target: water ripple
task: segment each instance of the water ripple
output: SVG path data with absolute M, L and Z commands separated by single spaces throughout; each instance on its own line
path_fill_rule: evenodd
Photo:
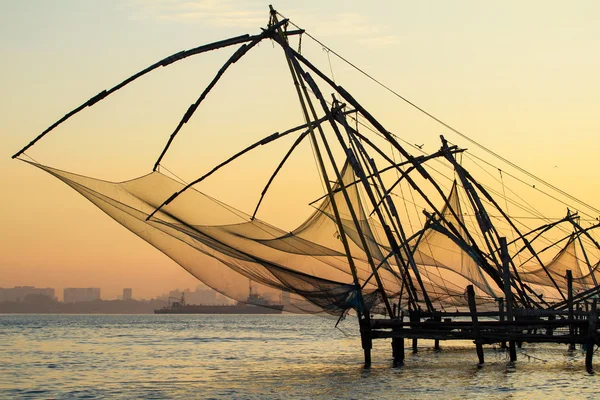
M 223 398 L 256 399 L 272 398 L 395 399 L 399 397 L 432 399 L 476 397 L 493 398 L 595 397 L 600 379 L 584 372 L 584 355 L 579 351 L 567 352 L 565 346 L 543 345 L 526 345 L 519 353 L 519 362 L 509 368 L 505 352 L 491 346 L 485 348 L 486 365 L 479 370 L 476 366 L 475 348 L 470 342 L 443 343 L 442 352 L 433 352 L 428 341 L 418 342 L 422 346 L 417 354 L 407 352 L 405 367 L 392 369 L 390 341 L 379 340 L 374 342 L 372 370 L 363 370 L 360 340 L 356 335 L 348 336 L 334 328 L 330 320 L 307 316 L 221 316 L 199 315 L 176 316 L 46 315 L 1 315 L 0 368 L 0 398 L 148 398 Z M 356 332 L 356 322 L 349 319 L 341 324 L 345 332 Z

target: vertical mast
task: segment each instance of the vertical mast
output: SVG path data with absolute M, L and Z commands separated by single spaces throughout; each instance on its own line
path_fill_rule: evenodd
M 306 121 L 309 125 L 309 133 L 320 169 L 324 181 L 334 214 L 335 221 L 338 227 L 341 241 L 342 241 L 357 292 L 359 307 L 357 307 L 357 313 L 359 320 L 365 319 L 369 320 L 370 316 L 366 309 L 355 264 L 351 254 L 350 248 L 333 193 L 326 169 L 324 163 L 305 104 L 293 66 L 286 53 L 286 58 L 303 112 Z M 276 12 L 270 5 L 271 15 L 271 24 L 277 24 L 277 19 Z M 280 27 L 276 30 L 281 40 L 286 40 Z
M 373 181 L 373 185 L 382 201 L 383 206 L 386 211 L 388 218 L 396 232 L 404 249 L 407 258 L 422 291 L 423 295 L 428 311 L 434 311 L 434 309 L 424 285 L 410 249 L 403 229 L 391 198 L 387 197 L 389 203 L 385 203 L 380 191 L 378 184 L 383 188 L 383 182 L 377 172 L 374 160 L 369 158 L 372 169 L 369 173 Z M 358 163 L 358 159 L 354 158 L 357 164 L 358 174 L 371 201 L 374 207 L 374 210 L 383 226 L 389 243 L 393 250 L 398 264 L 405 264 L 405 260 L 400 257 L 400 248 L 382 214 L 370 185 L 365 175 L 363 170 Z M 358 149 L 358 152 L 362 159 L 369 157 L 366 151 L 360 142 L 357 141 L 349 128 L 346 120 L 343 115 L 339 115 L 339 119 L 344 127 L 349 137 L 350 145 L 354 144 Z M 379 179 L 378 183 L 375 180 L 375 174 Z M 369 165 L 365 160 L 368 171 Z M 345 148 L 347 152 L 352 150 Z M 406 275 L 410 280 L 410 274 Z M 322 107 L 327 107 L 324 103 Z M 415 300 L 417 300 L 415 292 Z M 412 286 L 412 279 L 410 283 Z M 341 137 L 340 140 L 343 144 Z
M 361 227 L 345 186 L 342 181 L 342 178 L 322 128 L 319 124 L 317 129 L 338 180 L 342 183 L 340 187 L 353 221 L 368 261 L 376 280 L 378 288 L 381 293 L 384 304 L 390 317 L 393 317 L 393 312 L 388 300 L 386 292 L 378 272 L 363 231 Z M 305 79 L 316 96 L 323 102 L 322 96 L 317 87 L 308 74 L 305 74 L 297 61 L 289 51 L 290 48 L 287 42 L 281 36 L 279 40 L 275 39 L 283 48 L 289 63 L 292 74 L 296 74 L 295 81 L 298 82 L 300 87 L 297 87 L 303 108 L 304 113 L 308 124 L 311 118 L 308 113 L 308 108 L 313 119 L 318 119 L 315 109 L 310 99 L 308 91 L 304 83 Z M 328 108 L 325 106 L 324 110 L 329 119 L 334 130 L 339 139 L 341 136 L 330 113 Z M 346 149 L 343 139 L 340 143 L 345 151 Z

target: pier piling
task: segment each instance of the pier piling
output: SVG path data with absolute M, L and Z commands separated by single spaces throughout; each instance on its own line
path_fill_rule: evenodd
M 478 366 L 482 367 L 484 363 L 484 356 L 483 349 L 482 340 L 480 336 L 480 329 L 478 320 L 476 307 L 475 296 L 473 285 L 467 286 L 468 301 L 471 314 L 472 321 L 473 327 L 473 333 L 475 337 L 476 350 L 478 358 Z
M 367 369 L 371 367 L 371 359 L 372 339 L 371 328 L 369 319 L 366 318 L 360 321 L 360 326 L 361 342 L 364 353 L 364 368 Z
M 586 345 L 586 358 L 585 360 L 586 368 L 589 372 L 593 370 L 593 362 L 594 346 L 597 340 L 597 316 L 596 303 L 595 299 L 591 306 L 591 310 L 589 315 L 588 338 Z
M 574 317 L 573 290 L 573 278 L 571 270 L 567 270 L 566 275 L 568 291 L 568 296 L 567 300 L 568 308 L 568 317 L 570 321 L 573 321 Z M 574 326 L 571 322 L 569 325 L 569 334 L 572 338 L 574 335 Z M 571 342 L 569 345 L 569 350 L 575 350 L 575 343 Z

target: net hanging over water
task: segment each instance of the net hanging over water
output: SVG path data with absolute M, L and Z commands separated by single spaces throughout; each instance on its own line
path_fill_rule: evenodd
M 291 293 L 290 304 L 285 304 L 285 310 L 293 312 L 323 312 L 338 314 L 348 309 L 357 307 L 357 289 L 353 284 L 347 261 L 339 243 L 336 224 L 332 221 L 329 200 L 324 200 L 307 221 L 292 232 L 286 232 L 256 219 L 249 221 L 250 217 L 196 190 L 188 191 L 147 221 L 148 215 L 173 193 L 183 188 L 182 184 L 158 172 L 154 172 L 134 180 L 118 183 L 108 182 L 63 171 L 37 164 L 42 169 L 56 177 L 77 191 L 116 221 L 167 255 L 205 284 L 227 296 L 242 302 L 248 299 L 248 279 L 255 284 Z M 362 284 L 369 277 L 364 255 L 356 244 L 352 249 Z M 378 301 L 374 285 L 368 282 L 365 289 L 367 307 L 372 308 Z M 387 287 L 399 289 L 400 283 L 393 273 L 381 271 Z M 346 169 L 347 175 L 351 177 L 351 169 Z M 359 201 L 355 190 L 355 200 Z

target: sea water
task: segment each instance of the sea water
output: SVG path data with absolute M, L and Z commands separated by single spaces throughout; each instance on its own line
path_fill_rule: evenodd
M 407 341 L 406 364 L 400 368 L 392 368 L 390 340 L 374 340 L 372 369 L 366 370 L 362 367 L 363 357 L 356 319 L 349 318 L 336 329 L 334 320 L 313 316 L 281 315 L 0 315 L 0 398 L 87 398 L 194 399 L 225 398 L 244 399 L 295 398 L 368 399 L 429 398 L 433 399 L 598 398 L 600 394 L 600 376 L 585 372 L 584 355 L 579 349 L 570 353 L 565 345 L 526 345 L 518 351 L 518 360 L 514 368 L 508 365 L 506 353 L 495 346 L 485 346 L 485 365 L 478 369 L 474 344 L 467 342 L 442 343 L 441 352 L 434 352 L 430 341 L 419 341 L 419 352 L 413 354 Z M 594 359 L 600 372 L 600 351 Z

